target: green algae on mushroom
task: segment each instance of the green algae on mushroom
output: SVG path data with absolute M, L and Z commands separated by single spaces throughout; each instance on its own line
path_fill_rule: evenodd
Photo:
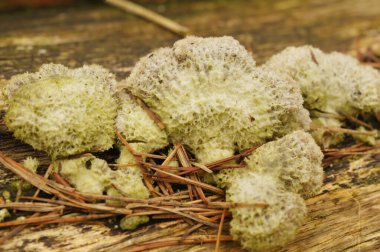
M 109 149 L 114 144 L 114 122 L 117 111 L 117 101 L 115 97 L 116 82 L 113 74 L 99 66 L 93 65 L 75 69 L 70 69 L 58 64 L 47 64 L 42 66 L 38 72 L 18 75 L 11 78 L 5 92 L 8 100 L 8 109 L 5 116 L 5 122 L 9 130 L 13 132 L 15 137 L 33 146 L 34 149 L 45 151 L 54 159 L 94 150 L 100 151 Z

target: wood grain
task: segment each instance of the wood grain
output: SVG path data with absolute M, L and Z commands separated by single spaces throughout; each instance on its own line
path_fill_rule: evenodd
M 14 74 L 37 70 L 41 64 L 51 62 L 60 63 L 73 67 L 89 64 L 100 64 L 110 69 L 121 80 L 129 74 L 130 68 L 141 56 L 156 48 L 171 45 L 178 37 L 154 25 L 111 7 L 101 5 L 82 5 L 73 7 L 4 13 L 0 13 L 0 86 Z M 193 34 L 207 36 L 232 35 L 243 43 L 259 63 L 263 62 L 272 54 L 287 46 L 309 43 L 328 51 L 334 50 L 346 52 L 353 49 L 354 39 L 358 36 L 370 36 L 380 34 L 380 5 L 378 0 L 357 1 L 353 0 L 289 0 L 285 1 L 216 1 L 171 1 L 165 6 L 152 5 L 148 7 L 190 28 Z M 380 249 L 380 155 L 368 155 L 355 159 L 344 160 L 326 170 L 326 182 L 320 194 L 306 201 L 309 211 L 308 221 L 301 229 L 295 240 L 282 251 L 375 251 Z M 110 228 L 111 224 L 99 222 L 91 224 L 63 225 L 53 225 L 41 228 L 28 228 L 0 247 L 1 251 L 98 251 L 123 250 L 134 244 L 159 239 L 184 232 L 188 224 L 180 223 L 166 226 L 159 224 L 144 227 L 134 232 L 122 232 L 114 228 Z M 44 153 L 34 151 L 31 147 L 15 140 L 0 122 L 0 151 L 19 161 L 29 155 L 38 157 L 46 170 L 49 160 Z M 213 251 L 215 244 L 181 245 L 169 248 L 163 248 L 158 251 Z M 15 177 L 0 166 L 0 191 L 7 187 Z M 221 243 L 221 251 L 242 251 L 236 242 Z M 107 153 L 109 159 L 113 158 L 111 153 Z M 0 229 L 0 234 L 7 232 Z

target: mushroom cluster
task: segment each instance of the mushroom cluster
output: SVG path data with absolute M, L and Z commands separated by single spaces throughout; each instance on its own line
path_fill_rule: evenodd
M 282 246 L 292 238 L 305 219 L 306 211 L 304 199 L 317 193 L 322 183 L 321 151 L 307 131 L 311 122 L 308 111 L 303 106 L 301 90 L 306 84 L 299 84 L 302 76 L 308 75 L 306 70 L 299 71 L 296 79 L 285 71 L 277 71 L 272 64 L 258 67 L 249 53 L 232 37 L 205 38 L 189 37 L 178 41 L 170 48 L 161 48 L 140 59 L 127 79 L 123 90 L 116 92 L 116 82 L 113 75 L 99 66 L 87 66 L 77 69 L 69 69 L 60 65 L 43 65 L 38 73 L 18 75 L 12 78 L 6 92 L 8 99 L 8 109 L 5 119 L 6 124 L 16 137 L 40 150 L 46 151 L 53 158 L 55 170 L 79 191 L 98 194 L 119 195 L 143 199 L 148 198 L 150 193 L 142 181 L 142 173 L 136 153 L 151 153 L 174 144 L 184 144 L 193 155 L 198 163 L 206 164 L 228 157 L 257 145 L 262 146 L 245 159 L 246 168 L 225 170 L 213 175 L 218 186 L 226 189 L 227 200 L 236 203 L 268 203 L 266 208 L 232 208 L 231 234 L 247 249 L 255 251 Z M 121 152 L 116 170 L 112 170 L 106 161 L 84 152 L 107 150 L 116 143 Z M 145 216 L 122 219 L 121 226 L 126 229 L 132 229 L 149 219 Z M 380 101 L 373 95 L 363 100 L 360 109 L 371 110 Z M 128 143 L 127 147 L 115 141 L 115 128 Z M 165 126 L 160 127 L 146 110 L 145 105 Z M 321 110 L 333 107 L 327 103 Z M 343 102 L 339 107 L 345 108 L 347 104 Z M 315 51 L 315 56 L 319 61 L 319 55 Z M 358 88 L 359 92 L 367 92 Z
M 302 106 L 303 101 L 299 88 L 290 80 L 264 67 L 256 67 L 251 55 L 233 37 L 204 38 L 193 37 L 189 37 L 176 42 L 172 48 L 161 48 L 141 59 L 135 66 L 126 82 L 126 87 L 131 93 L 144 101 L 160 118 L 165 126 L 169 138 L 172 143 L 182 143 L 189 147 L 200 163 L 208 163 L 231 156 L 235 153 L 284 135 L 298 129 L 308 129 L 310 121 L 308 113 Z
M 380 73 L 371 67 L 365 66 L 353 57 L 336 52 L 330 53 L 325 53 L 318 49 L 311 46 L 304 46 L 300 47 L 289 47 L 272 57 L 264 66 L 286 75 L 297 83 L 301 90 L 305 102 L 304 105 L 310 112 L 313 124 L 317 129 L 313 131 L 313 136 L 319 144 L 325 147 L 337 144 L 343 140 L 344 134 L 330 134 L 324 128 L 329 127 L 338 128 L 347 126 L 344 120 L 347 116 L 352 117 L 356 117 L 361 114 L 369 114 L 379 112 L 380 108 Z M 359 136 L 357 140 L 365 141 L 369 143 L 374 143 L 374 138 L 371 139 Z M 358 131 L 364 131 L 364 127 L 360 127 Z
M 231 233 L 245 248 L 254 251 L 282 246 L 292 238 L 304 221 L 306 209 L 303 197 L 308 197 L 317 193 L 322 183 L 322 153 L 311 136 L 303 130 L 308 130 L 310 121 L 308 113 L 302 106 L 303 101 L 299 87 L 290 79 L 265 67 L 257 67 L 249 54 L 237 41 L 230 37 L 214 38 L 189 37 L 175 43 L 173 47 L 159 49 L 143 58 L 139 61 L 126 82 L 126 88 L 134 95 L 142 99 L 163 121 L 170 143 L 185 143 L 195 156 L 198 162 L 208 163 L 225 158 L 258 144 L 264 144 L 246 159 L 247 169 L 225 170 L 215 176 L 216 183 L 227 190 L 227 200 L 237 203 L 249 203 L 264 202 L 270 205 L 265 208 L 238 208 L 232 209 Z

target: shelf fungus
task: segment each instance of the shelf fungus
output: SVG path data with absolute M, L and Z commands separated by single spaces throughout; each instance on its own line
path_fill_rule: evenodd
M 271 58 L 271 59 L 264 65 L 290 77 L 298 84 L 301 89 L 305 101 L 304 105 L 310 112 L 312 120 L 313 134 L 317 142 L 325 147 L 337 144 L 344 139 L 343 132 L 337 132 L 331 133 L 327 128 L 332 128 L 349 127 L 346 123 L 347 118 L 354 118 L 361 114 L 369 114 L 378 113 L 380 109 L 380 73 L 376 70 L 368 66 L 361 65 L 359 61 L 350 56 L 336 52 L 330 53 L 325 53 L 318 49 L 311 46 L 303 46 L 301 47 L 289 47 Z M 368 139 L 376 137 L 377 131 L 370 132 L 359 129 L 354 136 L 359 135 L 368 137 L 355 137 L 359 140 L 373 144 L 374 139 Z
M 171 143 L 182 143 L 190 148 L 200 163 L 209 163 L 230 156 L 235 152 L 250 148 L 254 145 L 279 137 L 298 129 L 308 129 L 310 120 L 308 113 L 302 106 L 303 101 L 299 88 L 287 79 L 266 68 L 255 66 L 255 62 L 247 51 L 232 37 L 201 38 L 197 37 L 188 37 L 176 42 L 172 48 L 161 48 L 141 59 L 134 68 L 126 82 L 126 86 L 132 94 L 143 100 L 155 114 L 159 116 L 166 128 Z
M 69 69 L 59 64 L 47 64 L 42 66 L 37 73 L 26 73 L 12 77 L 5 91 L 8 107 L 5 117 L 5 122 L 9 130 L 13 132 L 15 137 L 33 146 L 33 148 L 47 152 L 53 159 L 60 158 L 93 150 L 99 151 L 109 149 L 114 144 L 114 122 L 117 112 L 117 101 L 115 97 L 116 81 L 113 74 L 99 66 L 93 65 L 75 69 Z

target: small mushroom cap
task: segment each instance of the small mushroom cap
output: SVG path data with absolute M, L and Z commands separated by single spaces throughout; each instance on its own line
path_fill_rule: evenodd
M 310 120 L 307 112 L 302 106 L 302 98 L 299 88 L 289 82 L 289 80 L 265 68 L 257 68 L 250 54 L 233 37 L 204 38 L 193 37 L 188 37 L 176 42 L 172 48 L 162 48 L 141 59 L 133 70 L 127 81 L 127 88 L 136 96 L 142 99 L 161 119 L 165 125 L 171 142 L 175 143 L 180 142 L 190 147 L 196 156 L 199 162 L 207 163 L 230 155 L 237 151 L 249 148 L 256 143 L 262 143 L 277 136 L 281 136 L 296 129 L 308 128 Z
M 270 205 L 266 207 L 256 207 L 254 208 L 242 207 L 231 209 L 233 218 L 231 222 L 231 233 L 234 239 L 240 242 L 243 247 L 250 251 L 264 251 L 283 246 L 288 242 L 293 239 L 298 229 L 304 222 L 306 214 L 306 207 L 303 199 L 298 194 L 284 191 L 277 183 L 276 179 L 269 176 L 256 174 L 252 172 L 243 175 L 235 180 L 227 191 L 227 200 L 236 203 L 266 203 Z
M 105 191 L 105 188 L 110 186 L 110 178 L 109 180 L 111 170 L 107 164 L 105 160 L 99 159 L 92 155 L 84 155 L 84 156 L 77 158 L 56 160 L 54 163 L 54 170 L 58 173 L 80 192 L 88 193 L 101 194 Z
M 92 150 L 105 150 L 110 148 L 114 142 L 114 122 L 117 111 L 117 102 L 114 96 L 116 82 L 113 75 L 100 66 L 86 66 L 76 69 L 69 69 L 61 65 L 49 64 L 42 66 L 38 72 L 19 75 L 12 77 L 6 91 L 8 99 L 8 110 L 5 116 L 5 122 L 9 130 L 13 132 L 15 137 L 31 145 L 36 149 L 46 151 L 53 159 L 81 153 Z
M 343 141 L 345 136 L 343 133 L 333 132 L 328 131 L 326 128 L 330 127 L 335 128 L 339 128 L 343 127 L 344 123 L 341 121 L 335 118 L 318 117 L 318 113 L 315 113 L 311 124 L 313 128 L 314 127 L 312 131 L 310 132 L 313 137 L 318 145 L 322 147 L 327 148 L 330 146 L 336 145 Z
M 371 67 L 362 65 L 359 61 L 352 57 L 338 52 L 329 53 L 325 53 L 318 49 L 311 46 L 303 46 L 301 47 L 288 47 L 281 52 L 273 56 L 265 65 L 271 68 L 288 75 L 300 85 L 305 101 L 306 108 L 313 110 L 336 113 L 341 113 L 351 115 L 355 115 L 359 112 L 368 112 L 378 109 L 380 105 L 380 73 Z
M 236 181 L 236 177 L 243 176 L 248 173 L 253 172 L 260 175 L 266 175 L 271 176 L 276 179 L 278 184 L 288 191 L 300 194 L 303 198 L 308 198 L 316 194 L 322 186 L 323 180 L 323 173 L 322 162 L 323 154 L 319 147 L 309 133 L 300 130 L 287 135 L 277 140 L 269 142 L 261 146 L 245 159 L 246 164 L 246 168 L 224 170 L 215 175 L 218 186 L 223 187 L 229 187 L 232 183 Z
M 90 154 L 86 154 L 78 158 L 56 160 L 54 163 L 54 169 L 73 186 L 79 191 L 87 193 L 102 194 L 105 192 L 109 195 L 118 196 L 125 196 L 133 198 L 149 198 L 149 192 L 141 180 L 141 173 L 139 167 L 132 167 L 127 169 L 111 170 L 106 161 L 98 158 Z
M 323 182 L 323 171 L 322 164 L 323 154 L 318 146 L 310 134 L 303 131 L 296 131 L 277 140 L 267 143 L 260 147 L 252 154 L 246 158 L 247 167 L 251 171 L 256 173 L 269 175 L 277 179 L 279 184 L 283 185 L 285 190 L 299 194 L 305 198 L 311 197 L 317 193 L 321 187 Z

